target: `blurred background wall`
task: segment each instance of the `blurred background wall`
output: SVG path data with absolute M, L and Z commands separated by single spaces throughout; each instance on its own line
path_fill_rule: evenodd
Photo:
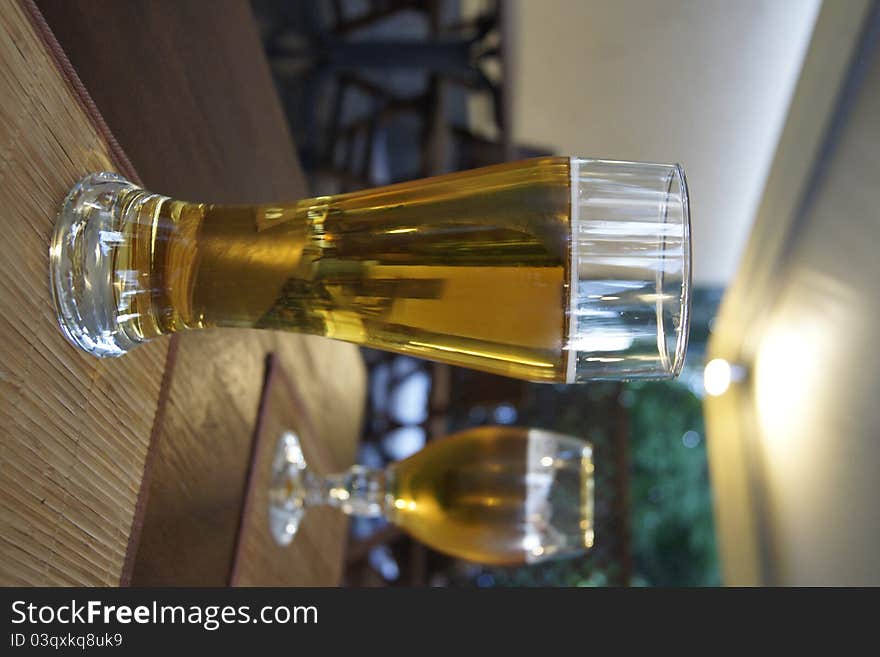
M 514 140 L 550 145 L 557 153 L 645 161 L 678 161 L 684 165 L 691 192 L 696 283 L 700 285 L 723 285 L 732 278 L 757 207 L 820 5 L 820 0 L 666 0 L 659 2 L 640 0 L 512 0 L 515 47 L 512 52 L 512 128 Z

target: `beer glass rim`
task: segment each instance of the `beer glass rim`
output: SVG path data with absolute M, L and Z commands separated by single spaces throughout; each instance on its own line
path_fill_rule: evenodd
M 603 339 L 590 338 L 591 325 L 580 326 L 579 314 L 602 316 L 599 332 L 605 331 L 608 340 L 598 348 L 603 352 L 598 357 L 581 341 L 568 361 L 568 383 L 609 378 L 638 379 L 673 379 L 682 372 L 688 343 L 692 280 L 692 252 L 689 193 L 683 166 L 678 163 L 654 163 L 598 158 L 571 157 L 571 216 L 572 226 L 571 309 L 569 335 L 594 345 Z M 630 291 L 626 281 L 640 270 L 646 277 L 641 279 L 653 289 Z M 608 296 L 599 288 L 586 296 L 578 284 L 584 281 L 605 285 L 607 289 L 617 286 Z M 603 300 L 622 299 L 616 294 L 628 294 L 628 306 L 616 301 L 603 305 Z M 625 346 L 637 342 L 640 346 L 637 351 Z M 646 324 L 645 313 L 649 313 L 653 320 Z M 652 325 L 650 342 L 645 330 Z M 594 269 L 587 274 L 585 267 Z
M 657 306 L 658 328 L 658 345 L 664 365 L 672 379 L 678 377 L 682 370 L 688 345 L 691 302 L 692 274 L 692 244 L 690 226 L 690 203 L 686 177 L 682 165 L 676 162 L 672 166 L 668 175 L 663 223 L 668 224 L 670 220 L 669 215 L 670 199 L 677 184 L 679 190 L 681 219 L 684 244 L 682 260 L 682 276 L 679 302 L 680 322 L 680 331 L 670 333 L 668 328 L 663 325 L 665 321 L 662 300 L 663 295 L 658 293 Z M 657 288 L 660 292 L 665 289 L 666 268 L 660 266 L 657 271 Z M 668 257 L 668 252 L 665 246 L 666 234 L 662 233 L 661 251 L 664 259 Z M 670 353 L 670 341 L 673 347 Z

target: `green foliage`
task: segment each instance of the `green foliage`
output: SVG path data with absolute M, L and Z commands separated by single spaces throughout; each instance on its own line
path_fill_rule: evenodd
M 708 477 L 701 400 L 680 382 L 630 383 L 621 387 L 606 383 L 572 386 L 531 385 L 517 423 L 523 426 L 539 427 L 583 437 L 596 446 L 597 508 L 605 509 L 597 519 L 599 531 L 620 520 L 613 515 L 615 507 L 612 413 L 616 405 L 624 406 L 628 424 L 629 505 L 630 547 L 634 567 L 629 584 L 636 586 L 693 586 L 718 585 L 719 579 L 710 487 Z M 456 583 L 501 586 L 604 586 L 620 581 L 621 565 L 615 561 L 613 546 L 597 544 L 596 550 L 584 557 L 512 569 L 480 569 Z M 467 425 L 467 420 L 460 418 L 455 429 Z
M 712 507 L 711 489 L 709 485 L 701 401 L 683 385 L 668 383 L 629 384 L 631 491 L 632 548 L 636 564 L 635 575 L 649 585 L 664 586 L 686 586 L 717 585 L 719 580 Z

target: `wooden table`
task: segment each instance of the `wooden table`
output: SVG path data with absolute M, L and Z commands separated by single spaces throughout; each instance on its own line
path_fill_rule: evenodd
M 72 182 L 95 169 L 117 169 L 157 191 L 181 198 L 218 202 L 284 201 L 307 193 L 248 5 L 243 1 L 173 3 L 45 0 L 36 8 L 24 0 L 0 6 L 0 191 L 9 238 L 0 244 L 4 281 L 0 297 L 0 477 L 0 584 L 228 584 L 232 578 L 239 528 L 248 522 L 241 514 L 267 354 L 274 353 L 288 374 L 301 410 L 338 468 L 353 462 L 365 393 L 365 372 L 356 348 L 315 338 L 258 331 L 217 331 L 156 341 L 119 360 L 99 361 L 79 353 L 65 342 L 55 326 L 46 283 L 46 246 L 57 206 Z M 344 527 L 328 537 L 326 565 L 309 572 L 308 584 L 336 584 L 341 567 Z M 277 567 L 247 569 L 249 584 L 296 584 Z

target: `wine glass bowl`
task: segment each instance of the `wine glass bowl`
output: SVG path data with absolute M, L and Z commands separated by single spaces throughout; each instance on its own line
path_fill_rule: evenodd
M 502 426 L 474 428 L 430 442 L 423 450 L 380 471 L 356 466 L 343 473 L 321 476 L 309 471 L 295 434 L 286 431 L 279 441 L 274 461 L 270 494 L 270 529 L 278 544 L 286 545 L 292 541 L 308 506 L 333 506 L 350 515 L 383 517 L 423 543 L 439 551 L 468 561 L 496 565 L 530 564 L 549 559 L 583 554 L 594 544 L 593 507 L 593 462 L 591 445 L 577 438 L 544 430 Z

